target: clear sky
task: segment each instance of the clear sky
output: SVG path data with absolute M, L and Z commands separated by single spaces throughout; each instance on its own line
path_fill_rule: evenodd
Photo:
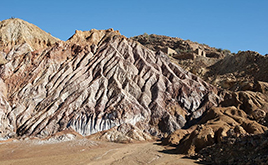
M 4 20 L 13 17 L 20 18 L 36 25 L 42 29 L 63 40 L 66 40 L 74 34 L 75 30 L 105 29 L 112 28 L 119 31 L 127 37 L 139 35 L 143 33 L 165 35 L 204 43 L 216 48 L 228 49 L 234 52 L 241 50 L 251 50 L 256 51 L 262 54 L 268 54 L 268 0 L 161 0 L 93 0 L 77 0 L 73 1 L 63 0 L 5 0 L 1 2 L 0 11 L 0 20 Z

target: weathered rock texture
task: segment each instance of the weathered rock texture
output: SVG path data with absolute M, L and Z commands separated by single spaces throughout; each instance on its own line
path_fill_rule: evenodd
M 241 90 L 245 91 L 247 90 L 256 91 L 255 86 L 258 85 L 258 81 L 268 82 L 268 56 L 263 56 L 256 52 L 250 51 L 246 51 L 244 52 L 239 52 L 238 54 L 226 56 L 226 57 L 208 68 L 209 70 L 204 76 L 213 84 L 219 86 L 223 88 L 228 89 L 235 91 L 241 91 Z
M 220 99 L 217 95 L 217 89 L 191 73 L 186 71 L 174 64 L 161 52 L 156 54 L 135 41 L 126 38 L 117 31 L 111 29 L 107 30 L 78 31 L 66 42 L 60 41 L 43 50 L 31 51 L 28 43 L 16 45 L 16 48 L 3 56 L 6 61 L 0 68 L 1 85 L 1 137 L 7 138 L 13 136 L 26 137 L 30 136 L 45 137 L 50 136 L 66 129 L 71 129 L 84 136 L 93 134 L 100 131 L 108 130 L 114 127 L 118 133 L 127 133 L 129 138 L 136 139 L 146 139 L 150 135 L 162 137 L 164 133 L 170 133 L 181 128 L 193 120 L 199 117 L 212 106 L 217 106 Z M 113 137 L 117 134 L 112 132 L 113 136 L 107 134 L 102 136 Z M 139 131 L 134 133 L 131 129 Z
M 243 111 L 235 108 L 236 107 L 227 107 L 223 108 L 213 108 L 206 112 L 206 113 L 197 126 L 194 126 L 194 130 L 185 136 L 175 143 L 178 145 L 177 148 L 178 153 L 190 154 L 191 155 L 195 153 L 208 146 L 221 142 L 224 137 L 231 133 L 235 133 L 238 136 L 242 135 L 255 134 L 261 134 L 268 130 L 266 127 L 258 123 L 247 118 L 247 114 Z M 177 135 L 173 133 L 169 136 L 175 138 Z
M 224 100 L 219 103 L 219 107 L 213 107 L 204 113 L 200 121 L 195 125 L 187 129 L 178 130 L 172 133 L 165 139 L 164 138 L 163 144 L 176 145 L 177 147 L 177 152 L 180 153 L 192 155 L 198 152 L 205 147 L 210 146 L 216 143 L 221 143 L 222 139 L 228 135 L 233 134 L 237 136 L 245 136 L 251 134 L 262 134 L 268 130 L 267 125 L 268 99 L 267 95 L 261 93 L 249 91 L 232 92 L 224 91 L 220 94 L 223 99 Z
M 244 91 L 248 90 L 255 91 L 255 86 L 258 84 L 257 81 L 268 82 L 268 72 L 266 68 L 268 68 L 268 56 L 263 56 L 256 52 L 250 51 L 240 52 L 236 54 L 229 53 L 231 51 L 212 48 L 204 44 L 200 44 L 187 40 L 183 40 L 179 38 L 174 38 L 165 36 L 153 35 L 141 35 L 132 38 L 150 49 L 156 51 L 162 51 L 171 48 L 177 52 L 177 54 L 170 54 L 169 57 L 173 62 L 178 64 L 184 69 L 193 73 L 197 75 L 203 79 L 207 82 L 221 88 L 230 90 L 235 91 Z
M 208 81 L 208 78 L 204 76 L 209 70 L 208 67 L 212 66 L 223 58 L 224 58 L 226 54 L 230 54 L 227 51 L 210 47 L 208 45 L 202 44 L 188 40 L 184 40 L 176 37 L 171 37 L 152 34 L 150 35 L 146 34 L 136 36 L 131 38 L 139 42 L 148 48 L 156 52 L 158 51 L 162 51 L 169 55 L 169 58 L 175 63 L 181 66 L 182 68 L 195 74 Z M 177 51 L 175 53 L 169 53 L 169 49 Z
M 44 32 L 35 26 L 18 19 L 13 19 L 0 22 L 1 42 L 0 61 L 0 139 L 6 139 L 12 137 L 22 138 L 35 137 L 47 139 L 71 139 L 76 137 L 92 135 L 87 138 L 104 139 L 117 142 L 125 142 L 151 140 L 152 136 L 161 137 L 167 137 L 162 143 L 176 145 L 178 153 L 194 154 L 206 147 L 214 144 L 223 142 L 224 137 L 229 135 L 244 136 L 251 134 L 261 134 L 267 131 L 268 93 L 267 74 L 263 75 L 267 70 L 267 58 L 251 52 L 243 52 L 236 55 L 232 55 L 207 46 L 179 39 L 171 39 L 164 37 L 164 42 L 160 41 L 158 36 L 153 36 L 156 42 L 156 46 L 160 43 L 161 47 L 155 47 L 151 50 L 131 39 L 126 38 L 113 29 L 103 30 L 78 31 L 66 42 L 60 41 Z M 193 69 L 195 65 L 199 67 L 205 72 L 194 72 L 216 85 L 233 91 L 223 90 L 213 86 L 175 64 L 176 60 L 185 62 L 185 66 Z M 237 83 L 224 86 L 222 82 L 230 78 L 229 74 L 234 75 Z M 162 52 L 171 53 L 171 59 Z
M 30 46 L 31 50 L 36 50 L 45 48 L 52 45 L 57 41 L 59 41 L 60 40 L 52 36 L 48 33 L 42 30 L 36 26 L 20 19 L 16 18 L 12 18 L 12 19 L 5 20 L 0 22 L 0 50 L 2 50 L 7 53 L 8 52 L 16 45 L 18 45 L 26 43 Z
M 232 135 L 230 135 L 224 138 L 221 143 L 216 144 L 203 149 L 197 154 L 192 158 L 199 158 L 200 161 L 206 164 L 217 164 L 221 165 L 232 164 L 242 165 L 253 164 L 263 165 L 267 164 L 268 158 L 267 151 L 268 153 L 268 144 L 267 137 L 268 139 L 268 134 L 266 131 L 266 133 L 259 135 L 254 135 L 237 137 Z
M 201 77 L 207 82 L 219 87 L 228 90 L 223 90 L 218 94 L 222 99 L 219 104 L 219 107 L 214 107 L 205 112 L 200 119 L 192 126 L 177 130 L 169 135 L 163 140 L 163 144 L 173 145 L 177 146 L 177 152 L 192 155 L 204 148 L 212 145 L 216 143 L 220 143 L 224 137 L 233 132 L 238 136 L 245 136 L 251 134 L 261 134 L 267 130 L 268 114 L 268 94 L 267 96 L 268 86 L 267 72 L 268 64 L 267 57 L 251 51 L 241 52 L 237 54 L 232 54 L 227 50 L 215 49 L 203 44 L 196 43 L 186 40 L 164 36 L 150 35 L 144 35 L 137 36 L 132 38 L 156 52 L 171 49 L 176 50 L 177 54 L 166 52 L 171 60 L 179 65 L 184 69 L 189 71 Z

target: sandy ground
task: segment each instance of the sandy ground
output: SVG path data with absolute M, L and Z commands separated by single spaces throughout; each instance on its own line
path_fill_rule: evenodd
M 146 164 L 161 164 L 165 165 L 167 164 L 172 165 L 170 164 L 188 165 L 195 164 L 193 160 L 181 158 L 183 157 L 183 155 L 169 154 L 162 152 L 166 149 L 162 146 L 157 144 L 157 142 L 149 142 L 125 144 L 111 143 L 105 142 L 93 141 L 86 139 L 80 139 L 64 142 L 41 142 L 36 140 L 32 140 L 12 142 L 0 142 L 0 165 L 9 165 L 13 164 L 28 165 L 39 165 L 48 164 L 50 165 L 55 164 L 59 165 L 62 164 L 67 165 L 72 164 L 83 164 L 87 165 L 94 164 L 101 164 L 99 165 L 108 164 L 123 165 Z

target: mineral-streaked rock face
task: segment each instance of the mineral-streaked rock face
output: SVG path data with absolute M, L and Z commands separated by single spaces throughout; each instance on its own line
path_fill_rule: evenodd
M 204 148 L 212 145 L 216 143 L 221 143 L 224 138 L 233 132 L 237 136 L 245 136 L 251 134 L 261 134 L 268 130 L 267 126 L 268 124 L 268 83 L 267 71 L 268 58 L 252 51 L 240 52 L 236 54 L 232 54 L 227 50 L 215 49 L 203 44 L 196 43 L 186 40 L 164 36 L 154 35 L 141 35 L 132 38 L 155 52 L 164 50 L 171 48 L 177 51 L 177 54 L 170 53 L 168 57 L 175 63 L 176 63 L 186 70 L 196 74 L 206 81 L 224 89 L 219 94 L 222 99 L 217 107 L 212 107 L 202 115 L 201 119 L 189 128 L 183 129 L 179 129 L 169 135 L 163 139 L 162 144 L 176 146 L 177 148 L 177 153 L 194 154 Z
M 268 56 L 263 56 L 256 52 L 252 51 L 241 51 L 237 54 L 231 53 L 227 50 L 224 50 L 212 48 L 204 44 L 199 44 L 195 42 L 188 40 L 183 40 L 179 38 L 175 38 L 166 36 L 161 36 L 152 34 L 150 35 L 140 35 L 132 38 L 145 46 L 150 49 L 156 51 L 162 50 L 163 51 L 168 48 L 171 48 L 177 51 L 177 54 L 170 54 L 169 56 L 173 62 L 178 64 L 184 69 L 193 73 L 197 75 L 207 82 L 221 88 L 230 90 L 235 91 L 248 91 L 246 90 L 256 91 L 254 86 L 258 85 L 255 81 L 261 81 L 268 82 L 268 70 L 266 69 L 268 66 Z M 202 54 L 203 51 L 206 54 Z
M 156 54 L 135 41 L 126 38 L 117 31 L 105 30 L 77 31 L 67 42 L 59 41 L 44 50 L 32 51 L 30 43 L 18 44 L 9 53 L 2 53 L 5 63 L 1 64 L 0 73 L 1 78 L 0 103 L 0 129 L 2 138 L 7 138 L 13 136 L 31 136 L 46 137 L 67 129 L 71 129 L 85 136 L 101 131 L 116 127 L 118 132 L 124 132 L 125 126 L 119 127 L 123 124 L 140 132 L 138 133 L 130 133 L 130 137 L 135 136 L 138 140 L 141 135 L 146 140 L 148 134 L 161 136 L 165 133 L 170 133 L 184 126 L 189 122 L 201 116 L 203 112 L 212 106 L 216 106 L 219 101 L 216 88 L 205 82 L 196 76 L 174 64 L 164 55 L 160 53 Z

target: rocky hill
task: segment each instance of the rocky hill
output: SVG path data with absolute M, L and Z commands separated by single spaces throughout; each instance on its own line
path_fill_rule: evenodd
M 216 153 L 221 154 L 219 151 L 212 150 L 210 153 L 210 148 L 205 148 L 217 143 L 217 149 L 222 148 L 223 150 L 230 151 L 222 143 L 227 136 L 233 136 L 237 137 L 244 136 L 249 137 L 245 139 L 252 139 L 247 135 L 258 134 L 264 134 L 267 130 L 268 94 L 268 77 L 267 79 L 268 58 L 252 51 L 241 52 L 233 54 L 226 50 L 216 49 L 203 44 L 200 44 L 186 40 L 164 36 L 143 34 L 132 38 L 155 52 L 165 52 L 172 61 L 183 68 L 199 76 L 207 82 L 218 87 L 220 91 L 218 94 L 222 100 L 219 102 L 218 107 L 212 107 L 202 115 L 201 119 L 191 126 L 176 130 L 161 142 L 165 145 L 172 145 L 177 147 L 176 153 L 181 153 L 191 155 L 200 152 L 199 157 L 206 156 L 204 160 L 218 164 L 227 164 L 231 159 L 233 163 L 238 163 L 240 158 L 235 158 L 230 155 L 227 160 L 222 157 L 222 160 L 217 159 Z M 251 148 L 246 146 L 240 150 L 245 152 Z M 232 153 L 239 149 L 234 147 Z M 209 159 L 209 155 L 215 156 Z M 259 160 L 263 163 L 263 158 Z
M 236 54 L 232 53 L 228 50 L 216 49 L 204 44 L 199 44 L 195 42 L 188 40 L 184 40 L 177 38 L 170 37 L 151 34 L 151 35 L 144 34 L 139 36 L 133 37 L 132 38 L 152 50 L 156 51 L 162 51 L 169 55 L 169 57 L 173 62 L 178 64 L 184 69 L 193 73 L 197 75 L 209 83 L 221 88 L 230 90 L 235 91 L 247 90 L 256 91 L 255 87 L 256 87 L 258 83 L 257 81 L 262 81 L 267 82 L 268 80 L 267 74 L 268 60 L 268 56 L 263 56 L 256 52 L 250 51 L 240 52 Z
M 205 79 L 204 74 L 208 71 L 208 67 L 212 66 L 217 62 L 224 58 L 226 54 L 229 54 L 229 52 L 224 50 L 224 51 L 219 49 L 213 48 L 205 44 L 200 44 L 196 42 L 193 42 L 189 40 L 185 40 L 175 37 L 171 37 L 153 34 L 149 35 L 145 34 L 137 36 L 130 38 L 139 42 L 148 48 L 156 52 L 161 51 L 168 55 L 171 60 L 175 63 L 179 64 L 182 68 L 191 72 Z
M 0 31 L 2 35 L 11 37 L 12 41 L 4 37 L 0 37 L 0 43 L 3 43 L 0 53 L 0 139 L 18 138 L 61 139 L 77 136 L 119 142 L 130 142 L 134 140 L 144 141 L 160 137 L 165 145 L 173 145 L 177 148 L 176 152 L 193 155 L 207 147 L 222 142 L 226 136 L 232 135 L 241 136 L 247 136 L 251 134 L 262 134 L 267 131 L 268 93 L 266 62 L 267 57 L 251 52 L 242 52 L 236 55 L 210 47 L 206 45 L 180 39 L 154 35 L 148 35 L 128 39 L 113 29 L 103 30 L 77 31 L 68 41 L 60 41 L 33 25 L 18 19 L 11 19 L 0 22 Z M 230 85 L 223 85 L 222 82 L 234 78 L 237 82 Z M 205 81 L 197 76 L 201 76 Z
M 117 136 L 125 136 L 129 134 L 130 138 L 146 139 L 152 135 L 161 137 L 183 127 L 189 122 L 199 117 L 210 107 L 218 104 L 217 89 L 191 73 L 186 71 L 174 64 L 163 54 L 155 53 L 138 43 L 123 36 L 117 31 L 111 29 L 105 30 L 77 31 L 67 42 L 59 41 L 41 51 L 32 51 L 24 44 L 18 41 L 17 49 L 8 53 L 4 58 L 7 62 L 1 66 L 1 84 L 2 88 L 1 97 L 1 138 L 18 137 L 37 137 L 44 138 L 65 130 L 70 129 L 82 135 L 86 136 L 116 127 L 111 133 L 115 135 L 106 136 L 112 140 L 117 140 Z
M 225 89 L 228 89 L 234 91 L 244 91 L 248 90 L 253 91 L 259 91 L 255 88 L 259 85 L 257 84 L 263 82 L 268 82 L 268 72 L 266 68 L 268 68 L 268 56 L 263 56 L 256 52 L 250 51 L 243 51 L 245 52 L 240 52 L 234 55 L 227 56 L 219 61 L 213 65 L 209 67 L 209 71 L 204 75 L 211 84 L 217 85 Z
M 9 52 L 12 48 L 16 48 L 13 46 L 27 43 L 29 47 L 29 49 L 34 50 L 42 49 L 52 45 L 57 41 L 59 41 L 60 40 L 52 36 L 48 33 L 42 30 L 38 27 L 32 24 L 17 18 L 12 18 L 10 19 L 1 21 L 0 24 L 0 50 L 4 50 L 2 51 L 6 53 Z

